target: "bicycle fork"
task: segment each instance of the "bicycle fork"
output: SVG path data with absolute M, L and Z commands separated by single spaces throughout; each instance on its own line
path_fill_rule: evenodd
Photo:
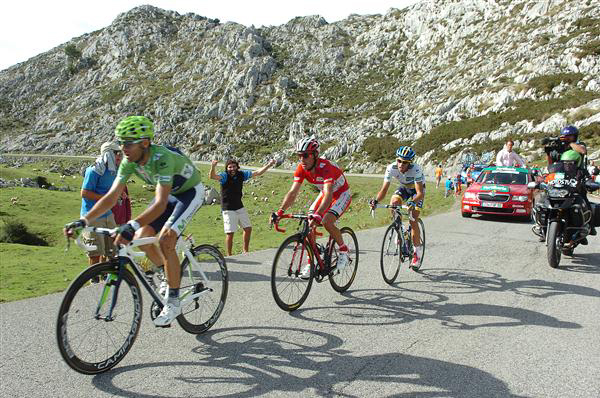
M 121 259 L 119 265 L 118 276 L 113 273 L 108 273 L 104 282 L 103 290 L 99 301 L 96 310 L 94 318 L 98 320 L 103 320 L 107 322 L 114 320 L 113 311 L 116 305 L 118 296 L 118 292 L 122 277 L 124 265 Z M 101 316 L 101 310 L 105 303 L 112 291 L 111 303 L 107 315 L 104 317 Z

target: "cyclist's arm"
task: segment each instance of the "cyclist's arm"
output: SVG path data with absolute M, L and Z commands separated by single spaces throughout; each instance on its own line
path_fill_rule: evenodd
M 280 207 L 280 209 L 284 210 L 284 211 L 290 207 L 294 202 L 301 187 L 302 183 L 303 182 L 294 181 L 288 193 L 286 194 Z
M 146 225 L 157 219 L 165 210 L 167 206 L 168 202 L 168 198 L 171 192 L 172 185 L 168 184 L 158 184 L 156 187 L 154 203 L 141 213 L 135 220 L 142 226 Z M 154 231 L 157 233 L 160 231 Z
M 333 184 L 334 183 L 330 182 L 329 183 L 325 183 L 323 186 L 323 198 L 320 205 L 316 210 L 316 213 L 322 216 L 324 216 L 325 211 L 328 209 L 331 203 L 333 196 Z
M 416 182 L 415 185 L 416 194 L 413 196 L 412 200 L 415 202 L 417 202 L 424 198 L 425 194 L 424 195 L 423 182 Z
M 376 199 L 379 202 L 384 199 L 387 193 L 390 183 L 389 181 L 384 181 L 381 188 L 377 194 Z
M 90 221 L 94 221 L 98 217 L 102 215 L 112 208 L 117 202 L 122 192 L 126 185 L 119 182 L 116 178 L 109 191 L 99 199 L 89 212 L 83 217 L 88 225 Z

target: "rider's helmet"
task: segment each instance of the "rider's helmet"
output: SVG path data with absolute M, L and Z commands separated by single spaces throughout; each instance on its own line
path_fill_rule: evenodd
M 397 149 L 396 153 L 396 157 L 404 161 L 412 162 L 416 155 L 416 154 L 413 149 L 409 146 L 402 146 Z
M 309 137 L 305 137 L 307 138 L 300 139 L 296 144 L 296 148 L 295 148 L 297 153 L 318 153 L 319 151 L 319 143 L 315 138 Z
M 580 153 L 576 151 L 571 149 L 562 153 L 560 160 L 564 162 L 570 162 L 574 163 L 578 168 L 581 164 L 581 155 Z
M 563 127 L 560 132 L 560 136 L 562 137 L 565 136 L 577 136 L 579 133 L 579 131 L 576 126 L 570 125 Z
M 121 120 L 117 125 L 115 129 L 115 134 L 118 140 L 130 140 L 146 138 L 148 139 L 152 139 L 154 135 L 153 123 L 150 119 L 144 116 L 128 116 Z

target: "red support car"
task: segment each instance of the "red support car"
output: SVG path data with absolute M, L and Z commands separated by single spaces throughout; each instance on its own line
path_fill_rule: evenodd
M 504 167 L 489 167 L 482 170 L 476 181 L 468 188 L 462 198 L 461 205 L 461 213 L 463 217 L 470 217 L 474 214 L 488 214 L 520 217 L 527 220 L 531 219 L 531 214 L 534 202 L 532 189 L 527 188 L 527 184 L 533 180 L 533 176 L 530 170 L 522 168 Z

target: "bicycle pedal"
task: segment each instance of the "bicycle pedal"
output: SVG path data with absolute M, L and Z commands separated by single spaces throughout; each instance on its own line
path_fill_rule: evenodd
M 154 326 L 157 328 L 170 328 L 171 326 L 171 324 L 167 324 L 169 325 L 162 325 L 164 326 L 156 325 Z

